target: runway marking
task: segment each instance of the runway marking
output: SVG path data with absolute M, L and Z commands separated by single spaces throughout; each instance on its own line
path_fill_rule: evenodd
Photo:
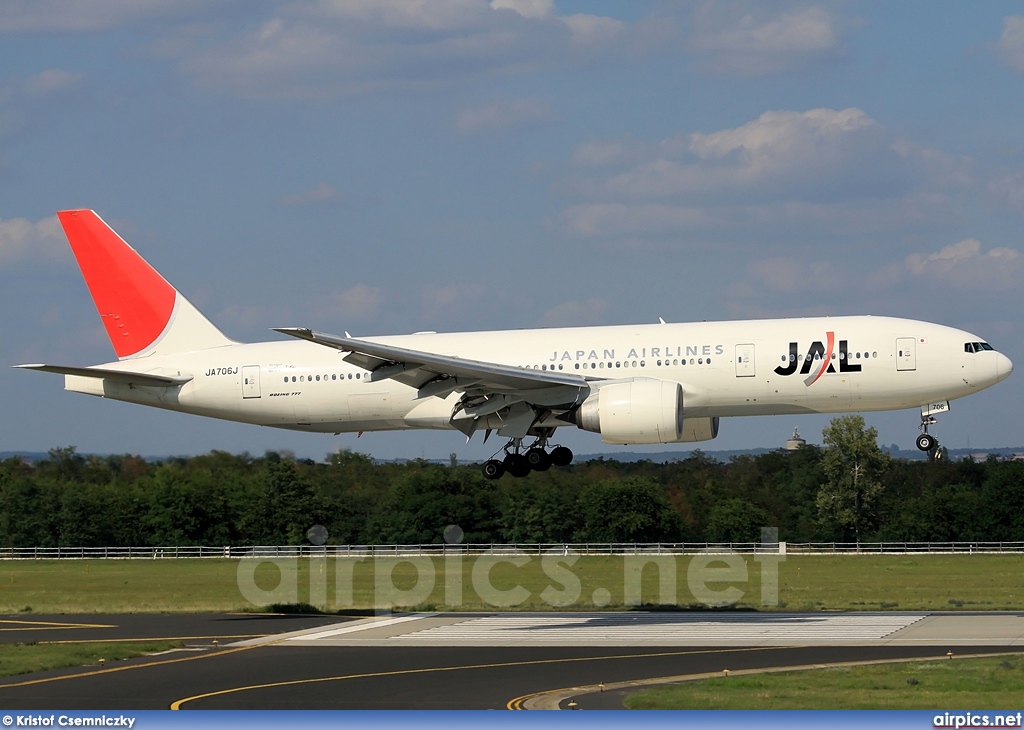
M 57 640 L 47 640 L 36 642 L 39 644 L 66 644 L 99 643 L 139 642 L 205 640 L 238 639 L 256 638 L 269 635 L 263 634 L 244 634 L 242 635 L 222 635 L 200 636 L 166 637 L 115 638 L 99 639 Z
M 0 690 L 16 687 L 21 687 L 52 682 L 95 676 L 130 670 L 216 657 L 248 650 L 257 647 L 243 646 L 204 654 L 161 661 L 148 662 L 139 664 L 132 664 L 116 667 L 36 679 L 12 683 L 6 683 L 0 684 Z
M 117 625 L 99 624 L 75 623 L 22 620 L 5 619 L 0 619 L 0 624 L 15 624 L 19 626 L 10 628 L 4 627 L 0 627 L 0 631 L 18 631 L 41 630 L 68 629 L 83 628 L 88 629 L 117 628 Z
M 734 641 L 755 644 L 766 641 L 803 642 L 878 640 L 925 618 L 925 613 L 879 615 L 875 614 L 720 614 L 711 619 L 705 614 L 652 613 L 648 614 L 622 613 L 592 614 L 526 615 L 500 615 L 479 617 L 456 623 L 431 627 L 388 638 L 406 644 L 425 642 L 454 645 L 470 642 L 498 645 L 576 644 L 590 642 L 656 642 L 660 644 L 699 645 L 712 641 Z
M 772 647 L 754 647 L 718 648 L 669 652 L 641 653 L 599 656 L 593 657 L 576 657 L 477 664 L 387 671 L 280 681 L 225 689 L 201 694 L 177 700 L 170 705 L 170 710 L 180 710 L 184 704 L 198 700 L 246 691 L 307 684 L 355 679 L 445 672 L 463 670 L 484 669 L 552 664 L 629 659 L 638 659 L 706 654 L 776 650 L 787 648 L 804 648 L 771 646 Z
M 637 680 L 629 680 L 604 684 L 593 684 L 549 690 L 527 694 L 511 699 L 506 705 L 506 709 L 512 710 L 549 709 L 560 709 L 560 702 L 570 697 L 620 689 L 641 688 L 649 686 L 690 682 L 722 677 L 723 672 L 706 672 L 692 674 L 656 677 Z M 888 658 L 802 665 L 769 667 L 732 670 L 729 675 L 736 676 L 806 671 L 820 669 L 918 662 L 943 661 L 951 659 L 961 659 L 984 658 L 1002 656 L 1020 656 L 1022 652 L 998 652 L 994 653 L 959 655 L 954 656 L 942 655 L 933 655 L 922 657 Z M 550 697 L 543 707 L 523 708 L 524 704 L 533 698 Z
M 418 614 L 374 621 L 355 625 L 346 625 L 341 628 L 337 628 L 310 634 L 304 634 L 288 637 L 286 641 L 306 641 L 317 640 L 344 634 L 359 632 L 431 617 L 438 614 Z

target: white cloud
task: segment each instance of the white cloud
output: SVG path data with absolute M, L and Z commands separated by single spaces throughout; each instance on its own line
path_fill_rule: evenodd
M 55 215 L 34 223 L 24 218 L 0 219 L 0 266 L 5 266 L 17 261 L 29 259 L 55 259 L 68 257 L 68 248 L 59 221 Z
M 292 10 L 317 19 L 341 19 L 347 22 L 361 22 L 371 26 L 403 29 L 437 31 L 465 28 L 478 23 L 487 10 L 487 5 L 481 0 L 320 0 L 316 2 L 302 2 L 293 4 Z
M 428 328 L 435 328 L 439 322 L 444 326 L 450 326 L 450 322 L 468 312 L 474 312 L 497 298 L 502 299 L 505 295 L 493 287 L 478 283 L 467 282 L 443 285 L 427 285 L 422 290 L 418 315 L 418 321 Z
M 541 327 L 562 327 L 598 325 L 603 323 L 603 315 L 608 305 L 604 299 L 598 298 L 591 298 L 585 301 L 569 301 L 561 303 L 547 310 L 541 317 Z
M 634 202 L 582 203 L 567 207 L 558 218 L 559 226 L 566 234 L 578 238 L 610 238 L 635 236 L 674 237 L 699 231 L 718 234 L 733 234 L 739 231 L 755 231 L 759 240 L 765 239 L 769 231 L 809 232 L 827 230 L 831 239 L 843 235 L 884 232 L 916 225 L 947 222 L 956 217 L 949 198 L 941 194 L 913 194 L 888 200 L 857 200 L 823 203 L 784 201 L 747 205 L 719 204 L 710 200 L 704 205 Z
M 311 189 L 297 193 L 280 196 L 277 200 L 278 204 L 288 206 L 315 205 L 338 202 L 343 199 L 342 193 L 333 186 L 325 182 L 321 182 Z
M 620 167 L 635 163 L 641 160 L 646 153 L 646 145 L 634 142 L 628 138 L 620 142 L 614 141 L 593 140 L 578 146 L 571 156 L 571 163 L 578 167 Z
M 213 319 L 226 332 L 230 331 L 241 332 L 256 332 L 265 333 L 266 327 L 275 322 L 286 321 L 294 316 L 291 312 L 287 312 L 264 305 L 240 304 L 235 303 L 219 309 Z
M 697 227 L 710 225 L 712 220 L 705 212 L 698 208 L 657 204 L 631 205 L 620 203 L 586 203 L 569 207 L 560 215 L 560 222 L 563 229 L 571 235 L 585 238 L 659 234 Z
M 255 26 L 233 35 L 181 33 L 175 41 L 162 43 L 162 53 L 180 58 L 180 68 L 202 87 L 254 98 L 320 98 L 382 88 L 429 88 L 456 80 L 543 67 L 588 52 L 580 47 L 606 44 L 608 40 L 622 35 L 627 26 L 613 19 L 594 16 L 559 17 L 548 11 L 550 3 L 501 0 L 492 4 L 482 0 L 293 0 Z
M 1011 68 L 1024 74 L 1024 15 L 1004 17 L 1003 28 L 997 48 L 1005 63 Z
M 175 13 L 197 4 L 197 0 L 6 0 L 0 6 L 0 32 L 77 32 L 102 30 L 116 27 L 139 18 Z
M 553 0 L 491 0 L 490 6 L 495 9 L 507 9 L 512 10 L 525 18 L 535 19 L 551 17 L 554 13 L 554 7 Z
M 969 238 L 945 247 L 934 253 L 909 255 L 906 260 L 906 269 L 915 277 L 920 277 L 932 283 L 939 281 L 953 289 L 964 291 L 977 291 L 1018 288 L 1021 275 L 1024 271 L 1024 258 L 1018 250 L 1006 247 L 992 248 L 983 253 L 979 240 Z
M 717 72 L 750 75 L 762 75 L 820 62 L 838 54 L 839 36 L 835 22 L 824 9 L 812 7 L 767 17 L 750 13 L 737 14 L 735 8 L 716 3 L 708 3 L 696 13 L 693 49 L 708 58 L 710 67 Z
M 657 151 L 654 157 L 642 161 L 621 173 L 586 185 L 592 193 L 633 198 L 721 195 L 725 191 L 756 192 L 758 197 L 784 197 L 800 190 L 803 195 L 817 197 L 842 194 L 866 176 L 876 180 L 903 157 L 894 151 L 882 127 L 859 109 L 813 109 L 805 112 L 770 111 L 739 127 L 706 134 L 700 133 L 665 140 L 651 150 Z M 593 158 L 594 141 L 574 152 L 573 160 Z
M 747 267 L 748 274 L 758 288 L 766 288 L 787 294 L 807 291 L 824 292 L 834 290 L 835 282 L 842 279 L 834 263 L 826 261 L 810 261 L 792 258 L 777 257 L 749 263 Z
M 381 289 L 360 283 L 348 289 L 332 292 L 328 299 L 328 307 L 335 315 L 335 319 L 343 321 L 364 321 L 372 318 L 379 313 L 380 307 L 384 300 L 384 296 Z
M 0 82 L 0 138 L 20 133 L 31 127 L 37 120 L 47 118 L 53 113 L 51 108 L 47 108 L 47 101 L 55 95 L 66 93 L 78 85 L 85 76 L 79 73 L 74 73 L 61 69 L 50 69 L 25 77 L 9 77 Z
M 1024 172 L 1001 175 L 988 184 L 989 191 L 1004 201 L 1010 209 L 1024 213 Z
M 861 109 L 851 108 L 838 110 L 819 108 L 804 112 L 778 111 L 765 112 L 759 118 L 734 129 L 729 129 L 709 134 L 696 133 L 690 136 L 690 149 L 700 159 L 721 158 L 738 151 L 755 161 L 781 152 L 787 153 L 800 148 L 806 149 L 806 143 L 834 139 L 860 131 L 878 128 L 878 123 L 871 119 Z M 807 154 L 813 154 L 815 150 L 808 150 Z
M 491 132 L 514 126 L 543 121 L 551 117 L 550 108 L 544 101 L 535 99 L 521 99 L 496 101 L 484 106 L 464 109 L 459 114 L 456 123 L 457 130 L 461 133 Z
M 568 27 L 572 35 L 573 42 L 579 45 L 588 45 L 602 43 L 613 39 L 622 32 L 626 23 L 612 18 L 587 14 L 575 14 L 562 19 Z
M 43 95 L 73 87 L 84 78 L 84 74 L 70 72 L 60 69 L 50 69 L 28 77 L 24 83 L 24 88 L 27 93 L 34 95 Z
M 771 111 L 737 127 L 705 133 L 679 134 L 654 143 L 591 140 L 579 146 L 569 159 L 574 174 L 561 185 L 563 192 L 583 199 L 563 211 L 560 223 L 573 235 L 584 237 L 667 234 L 696 228 L 833 223 L 863 230 L 953 216 L 947 191 L 972 186 L 971 161 L 896 138 L 885 127 L 858 108 L 839 110 Z

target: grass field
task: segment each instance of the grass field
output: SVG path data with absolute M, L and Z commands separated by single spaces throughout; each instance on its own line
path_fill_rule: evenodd
M 926 709 L 1018 710 L 1024 695 L 1024 656 L 1003 657 L 843 667 L 804 671 L 725 677 L 647 689 L 627 698 L 626 705 L 631 709 Z
M 791 556 L 777 566 L 778 604 L 762 607 L 762 571 L 771 568 L 749 556 L 734 556 L 731 569 L 720 562 L 702 566 L 686 557 L 581 556 L 570 566 L 563 556 L 522 558 L 519 566 L 503 558 L 418 559 L 418 566 L 408 561 L 286 559 L 258 564 L 222 559 L 0 561 L 0 613 L 96 613 L 260 610 L 270 604 L 309 603 L 328 611 L 405 605 L 434 610 L 479 610 L 500 607 L 517 610 L 621 608 L 634 603 L 692 606 L 735 601 L 737 608 L 796 611 L 831 610 L 1024 610 L 1024 555 L 851 555 L 843 556 Z
M 70 644 L 55 643 L 13 644 L 0 644 L 0 676 L 9 676 L 39 671 L 94 664 L 99 665 L 101 661 L 105 664 L 132 657 L 163 651 L 182 646 L 181 642 L 133 642 L 113 643 L 91 642 Z

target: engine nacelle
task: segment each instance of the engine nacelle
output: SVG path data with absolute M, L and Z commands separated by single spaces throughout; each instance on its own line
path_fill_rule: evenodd
M 716 439 L 719 429 L 719 417 L 703 417 L 701 418 L 685 418 L 682 438 L 679 440 L 682 442 L 695 442 Z
M 585 400 L 576 413 L 576 425 L 582 429 L 600 433 L 604 442 L 611 444 L 643 444 L 668 443 L 715 438 L 717 434 L 717 419 L 695 419 L 696 424 L 687 420 L 684 429 L 683 406 L 683 389 L 679 383 L 651 378 L 637 378 L 631 380 L 611 383 L 602 386 Z

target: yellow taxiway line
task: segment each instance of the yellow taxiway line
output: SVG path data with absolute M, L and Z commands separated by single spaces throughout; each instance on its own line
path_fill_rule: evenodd
M 760 647 L 752 648 L 738 647 L 636 654 L 607 655 L 590 657 L 573 657 L 550 659 L 505 662 L 385 671 L 281 681 L 230 688 L 196 695 L 177 700 L 170 705 L 170 710 L 179 710 L 187 703 L 207 698 L 248 691 L 261 689 L 357 679 L 483 669 L 529 666 L 564 663 L 571 663 L 678 656 L 745 651 L 772 650 L 791 647 Z

